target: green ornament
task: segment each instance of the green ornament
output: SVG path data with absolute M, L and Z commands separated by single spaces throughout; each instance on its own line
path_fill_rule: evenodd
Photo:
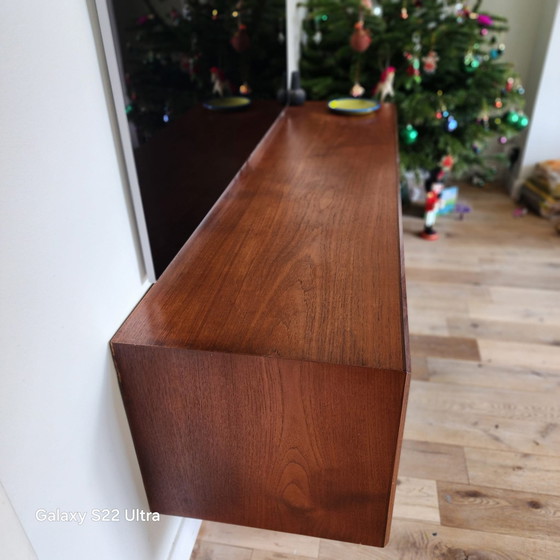
M 418 131 L 410 124 L 402 129 L 400 134 L 402 139 L 406 145 L 410 145 L 414 144 L 417 140 L 419 135 Z
M 516 126 L 518 126 L 520 119 L 520 114 L 514 111 L 509 111 L 506 115 L 506 122 L 511 125 Z
M 470 51 L 464 58 L 464 63 L 466 71 L 471 73 L 477 70 L 480 66 L 481 62 L 479 57 L 474 55 Z
M 517 129 L 522 130 L 526 128 L 529 124 L 529 118 L 525 115 L 520 113 L 519 118 L 519 119 L 516 126 Z

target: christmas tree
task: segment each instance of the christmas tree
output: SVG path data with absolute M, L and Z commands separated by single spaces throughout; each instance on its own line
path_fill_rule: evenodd
M 524 91 L 518 76 L 510 65 L 500 61 L 505 48 L 500 36 L 507 30 L 507 19 L 482 11 L 482 0 L 474 2 L 443 0 L 309 0 L 304 4 L 308 11 L 303 23 L 304 37 L 301 64 L 302 82 L 312 100 L 344 95 L 374 97 L 392 101 L 397 105 L 400 137 L 400 158 L 402 171 L 453 171 L 458 175 L 469 171 L 489 180 L 496 169 L 496 159 L 505 159 L 505 155 L 490 149 L 492 143 L 505 144 L 528 125 L 528 119 L 522 111 Z
M 177 7 L 165 14 L 160 13 L 149 0 L 144 0 L 145 13 L 132 21 L 119 22 L 119 28 L 124 30 L 123 62 L 129 103 L 127 111 L 136 128 L 141 140 L 146 140 L 157 130 L 198 103 L 206 101 L 213 96 L 236 95 L 256 96 L 262 99 L 275 98 L 285 72 L 282 63 L 285 59 L 285 0 L 177 0 Z

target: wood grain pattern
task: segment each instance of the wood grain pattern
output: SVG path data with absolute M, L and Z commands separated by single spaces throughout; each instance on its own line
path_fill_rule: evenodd
M 465 448 L 465 452 L 469 475 L 469 479 L 472 484 L 483 486 L 495 486 L 500 488 L 560 496 L 560 456 L 547 456 L 532 454 L 525 454 L 492 450 L 484 450 L 473 448 Z
M 153 511 L 290 532 L 380 545 L 385 541 L 387 520 L 390 516 L 391 496 L 406 378 L 391 371 L 238 355 L 200 352 L 178 349 L 114 345 L 121 376 L 121 388 L 150 505 Z
M 386 104 L 376 115 L 349 120 L 329 113 L 323 104 L 313 103 L 286 111 L 164 274 L 112 339 L 112 351 L 150 507 L 162 513 L 381 546 L 388 538 L 407 399 L 410 367 L 399 214 L 398 179 L 394 108 Z
M 270 531 L 254 528 L 214 522 L 204 522 L 199 533 L 199 542 L 216 543 L 223 545 L 253 549 L 257 556 L 263 555 L 280 558 L 296 556 L 296 560 L 300 558 L 317 558 L 319 554 L 320 539 L 293 534 Z
M 252 560 L 253 551 L 249 548 L 244 548 L 200 541 L 196 545 L 191 556 L 191 560 Z
M 394 523 L 392 540 L 386 548 L 380 549 L 331 541 L 321 540 L 319 560 L 339 560 L 343 559 L 362 560 L 464 560 L 468 559 L 485 560 L 557 560 L 560 556 L 560 543 L 544 539 L 523 538 L 515 535 L 507 535 L 447 527 L 432 523 L 397 519 Z
M 410 338 L 411 352 L 418 356 L 425 356 L 450 357 L 476 361 L 480 361 L 480 355 L 476 339 L 466 338 L 435 336 L 437 335 L 427 335 L 411 334 Z
M 436 358 L 426 358 L 424 379 L 428 379 L 435 382 L 442 383 L 466 385 L 502 389 L 502 388 L 523 391 L 545 392 L 550 391 L 554 392 L 560 390 L 560 373 L 551 372 L 537 367 L 523 367 L 498 364 Z M 414 355 L 412 361 L 413 365 L 415 361 Z M 526 332 L 532 330 L 524 328 Z M 528 338 L 532 335 L 528 332 Z
M 405 440 L 402 447 L 399 476 L 416 477 L 428 479 L 445 480 L 464 483 L 468 484 L 469 480 L 463 447 L 457 446 L 410 440 Z
M 460 527 L 494 533 L 515 534 L 526 537 L 548 539 L 560 542 L 560 497 L 528 492 L 516 492 L 495 488 L 438 482 L 438 491 L 442 526 Z
M 558 499 L 556 466 L 560 455 L 560 423 L 553 409 L 560 400 L 559 372 L 535 367 L 542 349 L 545 356 L 554 343 L 558 325 L 543 305 L 549 295 L 552 308 L 560 296 L 559 238 L 547 221 L 528 214 L 522 221 L 511 217 L 515 206 L 500 186 L 489 189 L 460 185 L 461 198 L 474 209 L 463 222 L 451 216 L 438 218 L 439 241 L 428 244 L 417 236 L 422 226 L 421 218 L 405 215 L 404 221 L 408 287 L 418 296 L 409 298 L 410 326 L 413 335 L 440 335 L 438 345 L 421 345 L 421 355 L 412 354 L 414 385 L 409 404 L 399 475 L 448 485 L 454 491 L 477 490 L 490 493 L 500 505 L 481 514 L 485 507 L 476 499 L 456 505 L 453 528 L 429 521 L 430 509 L 422 519 L 394 518 L 389 545 L 383 549 L 321 539 L 318 555 L 321 560 L 467 560 L 559 560 L 560 540 L 549 536 L 557 533 L 560 524 L 549 512 Z M 493 363 L 468 359 L 462 354 L 452 355 L 457 337 L 476 339 Z M 448 302 L 452 294 L 469 305 L 430 310 L 430 299 L 438 296 L 438 285 Z M 526 365 L 512 364 L 510 353 L 518 343 L 529 344 Z M 534 305 L 543 321 L 527 323 L 517 320 L 520 308 L 530 309 Z M 544 506 L 541 511 L 528 506 L 527 494 Z M 446 357 L 440 357 L 447 336 L 451 336 Z M 515 343 L 504 347 L 484 344 L 489 341 Z M 470 315 L 477 303 L 484 317 Z M 479 323 L 479 329 L 461 330 L 472 322 Z M 529 527 L 524 521 L 528 509 Z M 242 534 L 236 544 L 243 546 Z M 279 539 L 271 532 L 270 541 Z M 255 543 L 255 554 L 262 545 Z M 494 489 L 504 495 L 493 495 Z
M 394 515 L 399 518 L 403 519 L 421 519 L 439 523 L 440 520 L 436 484 L 434 480 L 420 479 L 419 478 L 407 477 L 400 475 L 397 482 L 398 483 L 394 506 Z
M 114 338 L 114 342 L 128 342 L 238 353 L 400 370 L 409 370 L 405 349 L 406 327 L 403 322 L 402 274 L 399 225 L 398 173 L 393 106 L 386 105 L 374 116 L 351 120 L 330 114 L 322 104 L 313 104 L 287 110 L 177 257 Z

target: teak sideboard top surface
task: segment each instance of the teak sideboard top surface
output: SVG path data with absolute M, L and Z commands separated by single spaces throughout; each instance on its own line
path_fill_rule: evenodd
M 400 370 L 408 369 L 400 239 L 397 154 L 393 105 L 385 105 L 373 116 L 347 117 L 329 113 L 323 103 L 309 103 L 302 107 L 287 109 L 186 245 L 115 336 L 114 342 L 184 348 Z
M 313 102 L 286 109 L 187 243 L 114 336 L 112 346 L 123 398 L 150 506 L 155 511 L 381 546 L 387 541 L 409 382 L 408 340 L 400 225 L 398 157 L 394 106 L 386 104 L 369 116 L 347 117 L 329 113 L 324 103 Z

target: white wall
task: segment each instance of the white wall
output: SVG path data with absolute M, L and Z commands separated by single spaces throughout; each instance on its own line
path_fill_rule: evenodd
M 500 38 L 506 46 L 506 50 L 501 60 L 513 64 L 516 70 L 521 76 L 524 86 L 531 88 L 530 79 L 533 63 L 533 48 L 539 34 L 539 28 L 543 7 L 548 0 L 483 0 L 482 11 L 506 17 L 508 21 L 509 31 Z
M 168 558 L 180 522 L 177 518 L 165 517 L 159 522 L 72 523 L 36 521 L 35 512 L 40 509 L 90 513 L 93 508 L 117 508 L 123 517 L 125 508 L 147 508 L 108 348 L 108 340 L 148 287 L 141 265 L 131 213 L 112 130 L 106 92 L 91 17 L 92 3 L 63 0 L 47 2 L 33 1 L 0 3 L 0 35 L 2 39 L 0 94 L 0 340 L 2 344 L 0 374 L 0 480 L 36 554 L 41 560 L 114 559 L 156 560 Z M 12 545 L 25 557 L 25 540 L 16 532 L 3 536 L 1 556 Z M 2 515 L 14 517 L 5 499 L 0 506 Z
M 541 13 L 540 35 L 534 45 L 535 63 L 533 69 L 533 81 L 538 84 L 532 96 L 528 98 L 528 110 L 531 117 L 531 123 L 527 134 L 520 166 L 519 176 L 521 181 L 528 176 L 537 162 L 549 159 L 560 159 L 560 104 L 558 100 L 558 93 L 560 89 L 560 73 L 558 69 L 558 54 L 560 50 L 560 0 L 546 0 L 545 4 Z M 514 192 L 514 197 L 521 186 L 519 181 Z

